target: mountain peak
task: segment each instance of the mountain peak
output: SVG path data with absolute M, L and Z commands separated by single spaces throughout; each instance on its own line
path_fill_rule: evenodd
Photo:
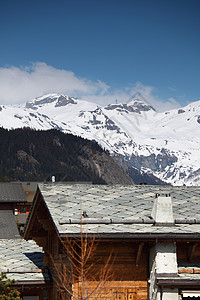
M 148 111 L 152 110 L 155 111 L 154 107 L 151 105 L 149 103 L 145 97 L 138 91 L 129 99 L 129 100 L 127 104 L 127 105 L 132 107 L 136 110 L 134 111 L 140 113 L 142 111 Z
M 54 94 L 49 94 L 39 97 L 36 98 L 30 101 L 26 102 L 26 108 L 37 109 L 39 106 L 49 104 L 55 102 L 55 107 L 58 107 L 65 106 L 70 103 L 72 104 L 76 104 L 75 100 L 77 99 L 71 97 L 60 94 L 52 93 Z

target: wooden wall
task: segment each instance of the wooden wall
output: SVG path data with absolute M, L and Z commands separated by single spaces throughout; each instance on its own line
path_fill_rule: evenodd
M 98 282 L 95 287 L 95 283 L 91 283 L 85 284 L 84 289 L 86 290 L 85 295 L 89 295 L 88 299 L 95 300 L 106 300 L 110 299 L 115 300 L 147 300 L 147 284 L 144 282 L 137 282 L 137 286 L 133 281 L 113 281 L 109 284 L 107 285 L 99 288 L 98 290 Z M 73 289 L 74 293 L 77 293 L 74 295 L 77 295 L 78 287 L 78 283 L 77 283 L 73 285 Z M 81 300 L 81 288 L 79 288 L 79 297 Z M 77 298 L 76 296 L 71 299 L 76 300 Z M 97 286 L 97 292 L 94 291 Z
M 105 241 L 101 240 L 98 244 L 96 249 L 91 258 L 88 262 L 94 264 L 94 268 L 98 269 L 103 267 L 110 253 L 112 256 L 111 260 L 112 264 L 113 280 L 134 281 L 132 280 L 141 281 L 146 281 L 147 277 L 147 273 L 148 257 L 147 250 L 146 246 L 143 247 L 140 258 L 139 257 L 138 265 L 136 265 L 136 260 L 139 248 L 140 243 L 135 243 L 135 242 L 120 240 L 114 241 Z
M 126 300 L 130 299 L 134 300 L 137 299 L 146 300 L 147 298 L 148 254 L 147 247 L 144 245 L 142 249 L 141 254 L 138 261 L 138 265 L 136 265 L 136 262 L 138 254 L 138 250 L 141 249 L 140 244 L 134 242 L 121 240 L 113 241 L 103 241 L 101 240 L 98 245 L 96 249 L 88 263 L 88 265 L 92 265 L 90 272 L 97 275 L 99 270 L 104 268 L 106 262 L 108 257 L 112 252 L 112 256 L 110 264 L 111 268 L 111 278 L 104 286 L 100 292 L 98 296 L 99 288 L 96 296 L 95 292 L 89 299 L 117 299 Z M 90 281 L 86 286 L 88 293 L 92 293 L 98 285 L 98 282 L 92 282 Z M 77 282 L 73 287 L 73 288 L 76 293 L 81 287 Z
M 177 256 L 178 262 L 200 262 L 200 244 L 197 242 L 177 242 Z
M 138 299 L 143 300 L 147 300 L 147 289 L 148 267 L 148 247 L 144 244 L 141 250 L 141 243 L 138 242 L 119 240 L 114 241 L 99 240 L 95 249 L 92 253 L 87 263 L 84 267 L 86 270 L 89 266 L 89 272 L 93 277 L 92 281 L 90 276 L 88 281 L 84 282 L 84 288 L 88 296 L 91 292 L 89 299 L 104 300 L 102 299 L 125 300 L 134 300 Z M 70 268 L 70 264 L 66 256 L 61 255 L 63 258 L 64 267 L 61 262 L 59 252 L 60 252 L 59 239 L 54 235 L 51 243 L 49 243 L 49 250 L 54 254 L 53 261 L 49 258 L 46 262 L 50 269 L 53 278 L 58 280 L 58 273 L 63 272 L 64 268 L 68 269 Z M 80 276 L 73 277 L 72 273 L 68 275 L 71 276 L 71 280 L 73 290 L 74 293 L 81 293 L 82 285 Z M 105 282 L 99 279 L 99 274 L 104 268 L 110 254 L 112 254 L 111 259 L 108 266 L 110 278 Z M 55 281 L 53 291 L 55 299 L 62 299 L 57 292 Z M 100 282 L 100 290 L 98 287 L 97 294 L 95 291 L 99 284 Z M 78 273 L 74 270 L 74 274 Z M 45 259 L 48 257 L 45 254 Z

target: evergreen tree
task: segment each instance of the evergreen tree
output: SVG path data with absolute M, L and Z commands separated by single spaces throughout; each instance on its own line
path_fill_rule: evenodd
M 0 278 L 0 300 L 22 300 L 22 298 L 20 298 L 20 292 L 15 289 L 11 289 L 10 286 L 16 281 L 14 280 L 7 279 L 6 275 L 3 273 L 1 273 Z

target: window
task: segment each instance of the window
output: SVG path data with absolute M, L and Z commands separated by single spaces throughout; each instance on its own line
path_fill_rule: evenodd
M 26 213 L 26 207 L 25 206 L 21 206 L 20 209 L 20 213 Z

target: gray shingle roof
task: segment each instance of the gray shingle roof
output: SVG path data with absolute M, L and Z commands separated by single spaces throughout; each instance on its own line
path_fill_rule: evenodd
M 0 182 L 0 202 L 27 202 L 25 194 L 21 183 L 6 183 Z
M 43 266 L 43 255 L 42 248 L 38 247 L 34 241 L 26 241 L 21 239 L 17 240 L 11 240 L 0 240 L 0 272 L 4 272 L 9 279 L 15 279 L 16 283 L 22 282 L 29 283 L 33 281 L 37 281 L 44 282 L 49 279 L 49 275 L 47 271 Z
M 132 186 L 76 185 L 54 184 L 56 185 L 44 185 L 40 186 L 43 196 L 57 228 L 60 233 L 80 233 L 80 218 L 83 213 L 88 216 L 86 218 L 82 217 L 82 221 L 86 223 L 83 226 L 83 230 L 87 230 L 88 233 L 170 233 L 200 233 L 200 224 L 195 224 L 200 222 L 200 187 L 174 187 L 152 186 Z M 171 227 L 161 226 L 154 226 L 153 221 L 151 217 L 151 213 L 156 193 L 170 193 L 173 201 L 173 209 L 176 225 Z
M 0 210 L 0 239 L 15 239 L 20 238 L 19 232 L 17 226 L 15 218 L 13 214 L 12 210 Z

